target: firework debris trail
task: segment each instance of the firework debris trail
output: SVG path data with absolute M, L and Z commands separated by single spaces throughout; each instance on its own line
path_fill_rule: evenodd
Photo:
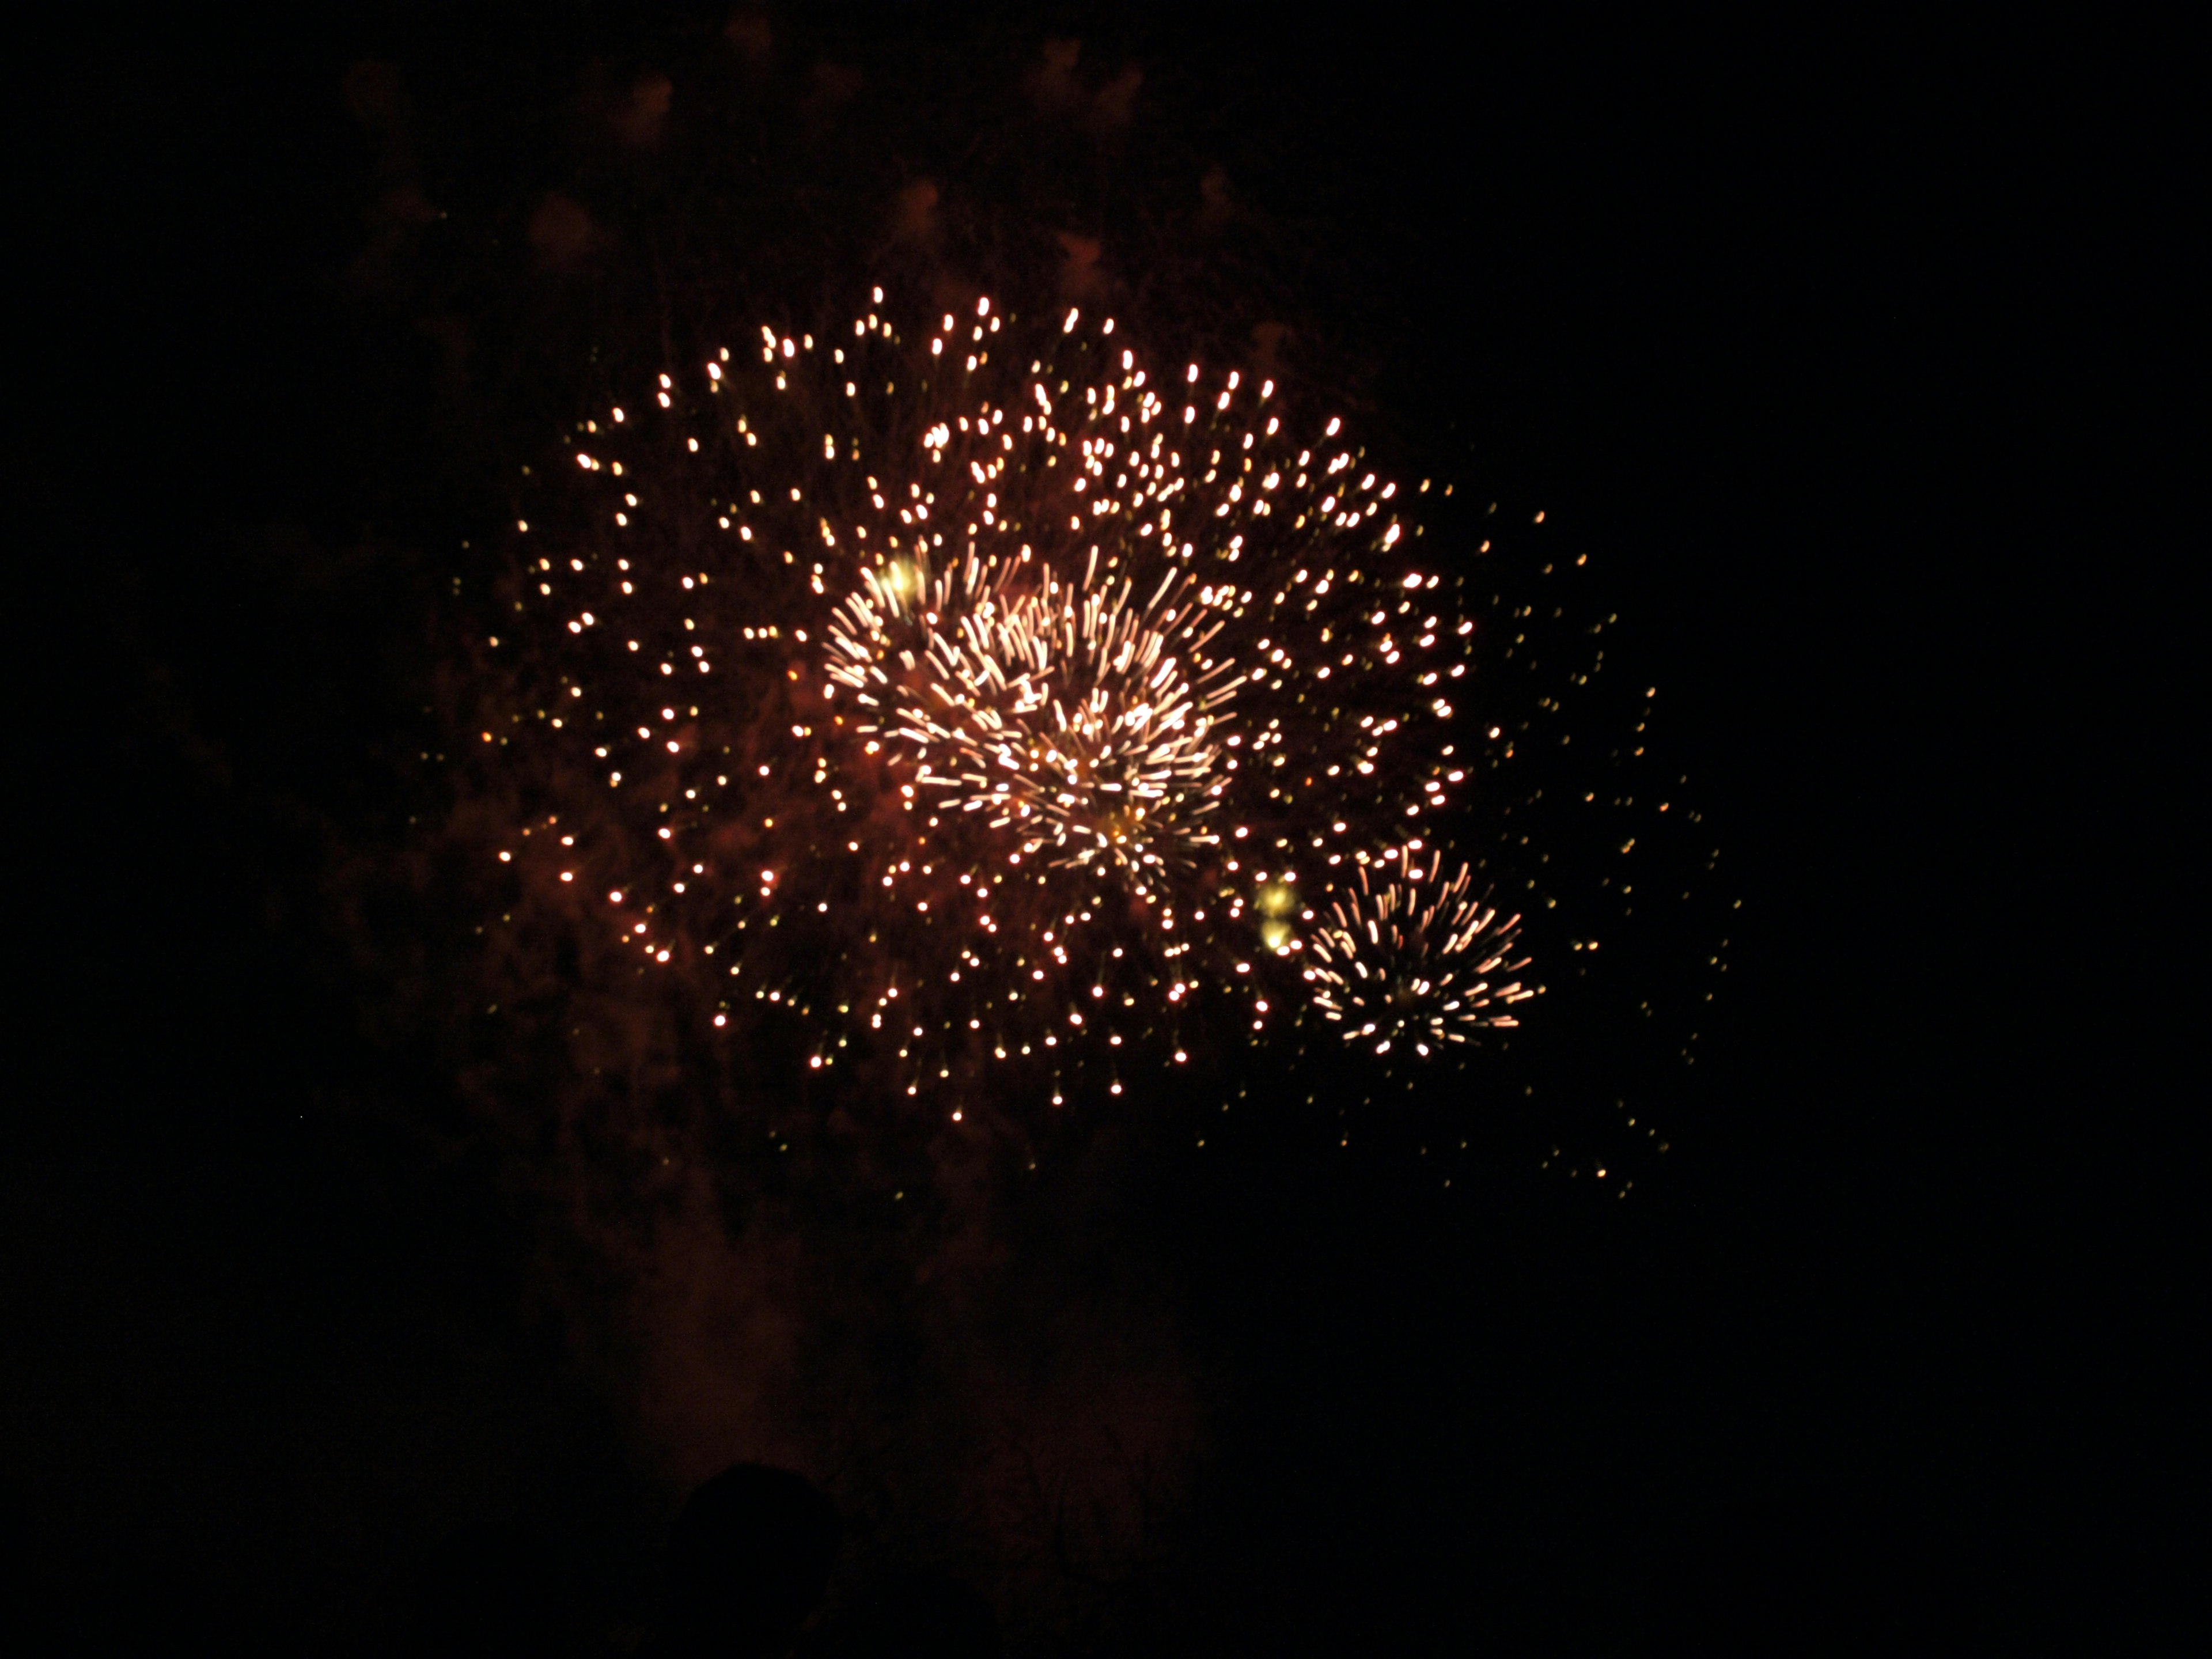
M 538 480 L 513 526 L 517 568 L 487 659 L 507 665 L 503 765 L 529 781 L 528 806 L 496 850 L 514 879 L 680 984 L 749 1056 L 789 1053 L 799 1072 L 868 1079 L 957 1121 L 1104 1095 L 1310 1007 L 1356 1038 L 1464 1040 L 1541 988 L 1492 983 L 1515 933 L 1472 896 L 1472 872 L 1425 845 L 1504 734 L 1455 719 L 1477 624 L 1456 612 L 1397 486 L 1365 467 L 1334 419 L 1305 421 L 1281 405 L 1273 382 L 1190 366 L 1158 378 L 1101 319 L 939 314 L 911 336 L 891 320 L 879 288 L 848 332 L 759 335 L 575 423 L 557 480 Z

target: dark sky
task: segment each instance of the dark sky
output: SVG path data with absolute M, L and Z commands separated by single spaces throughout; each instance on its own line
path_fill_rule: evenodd
M 1359 15 L 1302 32 L 1258 9 L 1198 25 L 1128 15 L 895 8 L 774 25 L 758 72 L 798 124 L 857 65 L 865 106 L 777 137 L 813 170 L 756 224 L 740 263 L 763 287 L 870 243 L 899 172 L 945 180 L 951 240 L 1084 219 L 1124 235 L 1216 165 L 1261 235 L 1246 267 L 1193 258 L 1142 304 L 1216 319 L 1232 338 L 1271 313 L 1410 451 L 1550 515 L 1601 563 L 1745 904 L 1695 1079 L 1668 1085 L 1671 1152 L 1623 1205 L 1501 1158 L 1463 1198 L 1415 1200 L 1402 1153 L 1339 1161 L 1256 1142 L 1229 1176 L 1197 1178 L 1121 1149 L 1069 1258 L 1102 1261 L 1100 1284 L 1029 1285 L 1036 1307 L 1065 1291 L 1090 1343 L 1172 1349 L 1164 1375 L 1205 1401 L 1207 1447 L 1142 1591 L 1194 1647 L 1644 1652 L 1724 1635 L 1846 1651 L 2074 1613 L 2160 1483 L 2148 1435 L 2088 1358 L 2173 1292 L 2083 1216 L 2145 1060 L 2079 1052 L 2041 1022 L 2132 1029 L 2096 965 L 2136 887 L 2083 871 L 2094 806 L 2140 751 L 2040 668 L 2031 635 L 2078 659 L 2122 638 L 2157 578 L 2139 552 L 2065 568 L 2087 592 L 2063 621 L 2045 611 L 2066 512 L 2034 441 L 2055 383 L 2082 368 L 2070 231 L 2128 218 L 2039 111 L 2078 94 L 2051 46 L 1816 30 L 1608 33 Z M 596 1635 L 636 1626 L 656 1543 L 696 1459 L 654 1438 L 650 1352 L 581 1357 L 573 1270 L 330 904 L 334 871 L 404 842 L 412 800 L 394 777 L 434 657 L 424 574 L 484 506 L 533 375 L 529 319 L 565 313 L 526 282 L 392 243 L 396 185 L 483 222 L 595 181 L 559 137 L 655 71 L 684 78 L 719 50 L 721 15 L 386 9 L 341 25 L 158 22 L 39 46 L 17 341 L 33 508 L 14 544 L 28 833 L 16 883 L 27 995 L 5 1190 L 4 1470 L 34 1622 L 273 1650 L 421 1650 L 477 1620 Z M 1076 37 L 1091 99 L 1137 67 L 1128 128 L 1054 197 L 963 104 Z M 350 69 L 391 64 L 411 111 L 403 139 L 348 107 Z M 877 1540 L 935 1565 L 925 1497 Z M 994 1327 L 1001 1356 L 1061 1340 L 1043 1314 Z M 2094 453 L 2125 451 L 2142 417 L 2116 397 Z M 453 330 L 472 341 L 474 381 L 455 389 Z M 1111 1648 L 1115 1614 L 1068 1638 Z

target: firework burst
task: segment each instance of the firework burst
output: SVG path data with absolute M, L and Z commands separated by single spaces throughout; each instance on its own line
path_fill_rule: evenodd
M 1098 585 L 1095 556 L 1075 583 L 1060 580 L 1047 563 L 994 562 L 971 553 L 933 582 L 905 567 L 862 572 L 866 591 L 850 597 L 832 618 L 829 672 L 866 710 L 856 729 L 902 744 L 920 784 L 945 805 L 983 813 L 991 830 L 1027 832 L 1022 848 L 1065 868 L 1104 862 L 1139 872 L 1218 843 L 1206 821 L 1225 790 L 1221 726 L 1238 682 L 1226 662 L 1193 665 L 1222 623 L 1189 598 L 1190 577 L 1171 569 L 1141 605 L 1127 577 L 1115 589 Z
M 1271 382 L 1190 367 L 1156 382 L 1107 321 L 1007 319 L 985 301 L 910 338 L 897 327 L 878 308 L 822 337 L 763 327 L 754 351 L 714 350 L 695 371 L 576 422 L 558 485 L 537 490 L 515 519 L 524 568 L 504 610 L 514 674 L 501 732 L 544 800 L 498 851 L 519 875 L 702 994 L 732 1036 L 789 1024 L 807 1073 L 875 1073 L 963 1117 L 977 1100 L 1121 1091 L 1132 1073 L 1184 1064 L 1208 1034 L 1262 1030 L 1307 1004 L 1339 1020 L 1376 964 L 1330 931 L 1379 905 L 1368 871 L 1403 872 L 1480 766 L 1484 743 L 1454 718 L 1475 630 L 1427 561 L 1400 495 L 1322 419 L 1301 434 Z M 1455 920 L 1423 949 L 1457 959 L 1485 935 Z M 1509 1020 L 1445 1010 L 1440 1041 Z
M 1521 923 L 1472 896 L 1473 870 L 1462 863 L 1447 882 L 1441 854 L 1432 851 L 1425 871 L 1416 852 L 1404 851 L 1379 863 L 1380 880 L 1363 866 L 1354 883 L 1333 896 L 1328 918 L 1312 931 L 1306 977 L 1322 1017 L 1340 1026 L 1346 1041 L 1386 1055 L 1395 1044 L 1410 1042 L 1423 1058 L 1435 1044 L 1465 1042 L 1475 1031 L 1517 1026 L 1512 1008 L 1536 994 L 1516 976 L 1530 964 L 1526 957 L 1513 959 Z

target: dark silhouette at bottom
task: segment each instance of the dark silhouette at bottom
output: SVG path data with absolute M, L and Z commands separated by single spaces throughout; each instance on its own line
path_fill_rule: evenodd
M 924 1571 L 907 1571 L 891 1573 L 868 1587 L 837 1620 L 825 1645 L 832 1659 L 996 1659 L 1001 1650 L 995 1620 L 988 1601 L 976 1590 L 948 1577 Z
M 841 1518 L 830 1500 L 799 1474 L 757 1464 L 738 1464 L 705 1482 L 688 1498 L 671 1531 L 659 1625 L 642 1651 L 654 1659 L 779 1659 L 789 1651 L 826 1592 L 842 1534 Z

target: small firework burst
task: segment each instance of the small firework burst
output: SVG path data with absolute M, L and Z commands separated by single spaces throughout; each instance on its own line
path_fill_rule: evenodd
M 1516 976 L 1530 964 L 1516 954 L 1521 921 L 1472 896 L 1473 871 L 1462 863 L 1447 882 L 1441 854 L 1432 851 L 1425 871 L 1416 851 L 1405 850 L 1382 866 L 1397 871 L 1374 881 L 1368 868 L 1332 897 L 1328 918 L 1310 934 L 1310 963 L 1304 971 L 1314 1004 L 1351 1043 L 1370 1045 L 1377 1056 L 1407 1041 L 1425 1057 L 1433 1043 L 1465 1042 L 1475 1031 L 1517 1026 L 1512 1007 L 1538 994 Z

